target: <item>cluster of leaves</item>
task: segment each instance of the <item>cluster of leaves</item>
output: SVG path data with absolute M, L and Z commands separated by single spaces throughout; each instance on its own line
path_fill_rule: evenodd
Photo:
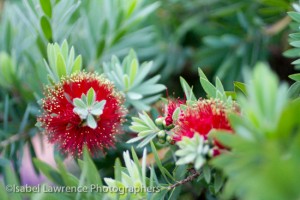
M 299 46 L 300 38 L 300 34 L 299 30 L 300 22 L 300 9 L 298 9 L 298 12 L 289 12 L 288 14 L 293 20 L 293 22 L 291 24 L 292 28 L 296 32 L 289 35 L 290 39 L 290 44 L 293 48 L 290 49 L 285 52 L 284 53 L 285 56 L 291 58 L 299 58 L 300 54 L 299 55 L 300 45 Z M 292 80 L 297 81 L 290 87 L 289 94 L 292 98 L 296 98 L 299 97 L 300 93 L 300 75 L 298 72 L 297 74 L 293 74 L 289 76 Z M 299 69 L 300 65 L 300 60 L 298 59 L 291 64 L 294 64 L 296 69 Z
M 126 102 L 127 106 L 132 106 L 139 110 L 150 110 L 150 105 L 158 100 L 161 94 L 156 94 L 166 89 L 164 85 L 156 83 L 160 79 L 160 75 L 157 75 L 148 80 L 145 80 L 150 71 L 152 66 L 152 62 L 146 62 L 140 65 L 137 57 L 135 52 L 132 49 L 129 54 L 124 59 L 121 63 L 117 57 L 113 56 L 110 63 L 103 63 L 104 72 L 110 80 L 114 82 L 116 86 L 119 90 L 124 92 L 126 98 Z
M 231 135 L 221 132 L 216 134 L 218 139 L 229 148 L 231 152 L 222 154 L 213 161 L 213 165 L 223 170 L 228 178 L 223 196 L 226 198 L 236 196 L 241 199 L 296 199 L 300 196 L 298 188 L 299 180 L 295 175 L 300 165 L 298 157 L 300 149 L 299 148 L 300 135 L 299 128 L 300 122 L 297 116 L 297 110 L 299 110 L 299 100 L 290 100 L 287 94 L 288 88 L 286 84 L 280 84 L 276 76 L 266 67 L 261 64 L 254 69 L 253 76 L 249 77 L 247 87 L 248 97 L 239 96 L 238 101 L 243 110 L 242 116 L 233 115 L 229 117 L 236 134 Z M 265 75 L 264 79 L 261 79 L 261 74 Z

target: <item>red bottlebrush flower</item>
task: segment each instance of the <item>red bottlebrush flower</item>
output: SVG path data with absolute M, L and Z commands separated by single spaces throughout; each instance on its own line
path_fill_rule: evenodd
M 174 130 L 175 133 L 174 140 L 179 142 L 182 138 L 184 136 L 191 138 L 196 134 L 199 134 L 207 138 L 208 133 L 213 129 L 216 129 L 232 131 L 227 116 L 227 111 L 225 107 L 221 101 L 214 99 L 207 100 L 199 100 L 195 105 L 188 107 L 183 116 L 182 115 L 177 124 L 177 126 Z M 224 147 L 215 140 L 216 145 L 221 148 Z
M 123 105 L 124 100 L 121 94 L 115 91 L 113 84 L 105 78 L 94 73 L 89 73 L 81 72 L 64 78 L 61 82 L 52 87 L 45 88 L 45 97 L 42 101 L 43 114 L 38 119 L 50 143 L 57 144 L 59 148 L 63 153 L 70 154 L 74 156 L 80 156 L 85 145 L 91 153 L 94 154 L 114 145 L 115 139 L 115 135 L 120 132 L 120 127 L 123 121 L 126 111 Z
M 175 99 L 170 99 L 169 98 L 168 103 L 165 107 L 165 122 L 166 126 L 168 126 L 172 124 L 173 124 L 173 119 L 172 117 L 175 110 L 179 107 L 180 107 L 181 104 L 185 104 L 186 102 L 185 100 Z

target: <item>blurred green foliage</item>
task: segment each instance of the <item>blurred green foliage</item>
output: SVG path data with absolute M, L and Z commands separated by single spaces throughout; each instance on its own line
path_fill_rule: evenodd
M 238 101 L 243 111 L 238 115 L 232 115 L 230 118 L 235 134 L 230 134 L 222 132 L 216 133 L 217 138 L 230 149 L 230 152 L 221 155 L 214 159 L 212 163 L 218 168 L 223 170 L 228 179 L 224 189 L 223 198 L 230 199 L 234 196 L 238 198 L 247 200 L 254 199 L 260 200 L 269 199 L 276 199 L 280 200 L 287 199 L 298 199 L 300 194 L 298 189 L 299 179 L 295 175 L 299 169 L 300 163 L 298 158 L 300 151 L 299 147 L 300 137 L 299 127 L 300 123 L 298 113 L 300 104 L 299 100 L 292 100 L 287 97 L 287 84 L 279 84 L 278 78 L 263 64 L 258 64 L 254 71 L 252 76 L 247 78 L 247 88 L 248 94 L 246 98 L 244 95 L 238 96 Z M 263 80 L 261 74 L 266 74 Z
M 231 0 L 227 1 L 217 0 L 204 0 L 200 1 L 194 0 L 182 3 L 182 0 L 165 0 L 157 11 L 153 21 L 157 35 L 156 39 L 159 43 L 160 54 L 157 58 L 157 67 L 163 65 L 164 67 L 159 70 L 162 74 L 165 80 L 172 74 L 178 74 L 184 71 L 187 76 L 193 78 L 196 76 L 188 73 L 196 73 L 198 67 L 202 68 L 210 78 L 214 76 L 218 76 L 224 84 L 226 89 L 230 89 L 233 81 L 238 81 L 242 80 L 241 74 L 245 69 L 252 68 L 257 61 L 267 61 L 271 59 L 278 48 L 281 52 L 286 49 L 286 41 L 281 42 L 288 30 L 289 19 L 286 16 L 286 12 L 292 9 L 293 0 L 259 0 L 249 1 Z
M 51 180 L 57 184 L 76 185 L 101 180 L 100 176 L 92 177 L 101 166 L 103 175 L 112 175 L 114 158 L 121 156 L 121 151 L 129 148 L 129 144 L 117 143 L 117 149 L 109 151 L 107 157 L 94 160 L 95 165 L 87 155 L 84 162 L 78 161 L 83 173 L 79 179 L 68 173 L 60 160 L 56 160 L 60 169 L 55 170 L 35 159 L 36 155 L 31 138 L 40 132 L 35 126 L 39 108 L 38 100 L 42 97 L 43 84 L 48 83 L 46 62 L 51 70 L 57 69 L 54 63 L 64 63 L 63 66 L 69 68 L 67 58 L 75 59 L 71 45 L 75 49 L 76 55 L 80 55 L 80 66 L 87 71 L 104 72 L 127 97 L 126 105 L 132 109 L 130 114 L 135 113 L 139 110 L 151 110 L 151 114 L 159 112 L 150 108 L 159 98 L 165 86 L 157 83 L 160 76 L 171 92 L 180 90 L 180 83 L 187 100 L 195 100 L 194 92 L 197 96 L 204 91 L 210 96 L 231 102 L 238 96 L 242 107 L 246 107 L 244 121 L 231 117 L 237 136 L 219 136 L 221 140 L 233 149 L 232 154 L 222 156 L 213 163 L 224 170 L 229 179 L 225 195 L 232 195 L 244 199 L 296 199 L 298 182 L 295 175 L 300 163 L 296 158 L 299 154 L 298 119 L 299 102 L 288 99 L 285 85 L 279 86 L 277 78 L 270 71 L 259 68 L 255 71 L 253 87 L 235 81 L 243 81 L 242 74 L 248 74 L 258 61 L 269 62 L 286 50 L 284 55 L 290 58 L 300 57 L 299 48 L 299 39 L 300 9 L 299 2 L 291 0 L 255 0 L 251 1 L 235 0 L 192 0 L 188 1 L 180 0 L 147 1 L 143 0 L 91 0 L 87 1 L 73 0 L 1 0 L 0 5 L 0 148 L 1 156 L 11 161 L 16 171 L 16 175 L 6 166 L 0 171 L 7 175 L 5 183 L 18 183 L 20 166 L 25 143 L 30 146 L 31 161 Z M 64 40 L 70 54 L 61 59 L 62 51 L 55 56 L 47 51 L 48 42 L 62 44 Z M 299 73 L 290 77 L 296 81 L 289 89 L 289 96 L 294 99 L 299 97 L 300 89 Z M 157 157 L 155 158 L 165 183 L 169 181 L 166 174 L 174 165 L 164 168 Z M 179 168 L 172 174 L 176 179 L 183 178 L 185 169 Z M 204 71 L 199 70 L 203 91 L 193 86 L 198 79 L 198 67 Z M 7 199 L 2 183 L 0 183 L 0 198 Z M 174 189 L 169 197 L 178 197 L 180 189 Z M 208 80 L 216 77 L 216 85 L 212 85 Z M 145 145 L 157 134 L 151 133 Z M 291 29 L 293 33 L 288 41 L 287 35 Z M 129 132 L 128 123 L 124 127 L 125 132 Z M 45 198 L 40 194 L 34 198 L 39 199 Z M 53 174 L 63 183 L 53 179 Z M 297 12 L 290 12 L 288 17 L 285 12 L 294 10 Z M 179 73 L 184 77 L 177 81 Z M 249 176 L 249 181 L 241 184 L 245 179 Z M 299 61 L 294 61 L 298 70 Z M 233 88 L 235 92 L 224 92 Z M 288 42 L 294 47 L 289 50 Z M 163 198 L 166 192 L 156 198 Z M 132 49 L 137 53 L 127 53 Z M 274 68 L 280 67 L 276 62 Z M 143 62 L 153 60 L 153 63 Z M 22 198 L 16 194 L 16 199 Z M 50 193 L 50 198 L 56 198 Z M 5 163 L 3 158 L 0 165 Z M 152 167 L 151 174 L 155 174 Z

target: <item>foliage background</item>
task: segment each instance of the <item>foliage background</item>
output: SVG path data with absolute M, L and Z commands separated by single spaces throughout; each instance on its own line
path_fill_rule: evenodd
M 111 56 L 115 55 L 122 61 L 130 50 L 134 49 L 140 64 L 146 61 L 153 61 L 145 80 L 157 75 L 161 78 L 159 82 L 167 86 L 168 90 L 162 92 L 163 96 L 172 95 L 183 97 L 183 92 L 180 86 L 178 76 L 182 76 L 194 87 L 194 91 L 197 96 L 205 96 L 204 92 L 198 83 L 198 66 L 202 69 L 211 81 L 218 75 L 226 90 L 234 90 L 233 81 L 244 81 L 242 75 L 249 72 L 259 60 L 268 63 L 281 79 L 293 83 L 287 76 L 294 73 L 294 67 L 290 65 L 294 57 L 299 57 L 299 50 L 289 51 L 283 57 L 283 52 L 289 49 L 288 33 L 298 31 L 299 21 L 292 23 L 286 12 L 294 10 L 299 11 L 299 2 L 291 0 L 255 0 L 251 1 L 233 0 L 224 1 L 220 0 L 192 0 L 188 1 L 178 0 L 149 1 L 135 0 L 124 1 L 120 0 L 92 0 L 88 1 L 68 0 L 14 0 L 8 1 L 0 0 L 0 6 L 0 89 L 0 149 L 1 153 L 0 166 L 7 166 L 7 162 L 12 163 L 16 172 L 16 179 L 24 183 L 26 178 L 21 176 L 20 169 L 23 162 L 34 162 L 33 158 L 37 156 L 36 143 L 43 140 L 36 125 L 36 116 L 40 114 L 38 101 L 42 98 L 43 84 L 47 83 L 47 71 L 44 65 L 44 59 L 47 59 L 47 46 L 49 42 L 56 42 L 60 44 L 65 40 L 75 49 L 76 55 L 82 55 L 82 66 L 87 71 L 109 72 L 113 71 L 112 67 L 106 67 L 104 63 L 113 63 Z M 100 172 L 102 177 L 110 176 L 114 173 L 112 169 L 116 157 L 122 157 L 122 151 L 130 149 L 130 145 L 123 142 L 132 137 L 128 128 L 129 120 L 124 129 L 129 133 L 123 136 L 115 149 L 109 151 L 106 157 L 94 159 L 95 166 Z M 146 107 L 132 107 L 136 103 L 128 102 L 131 116 Z M 299 81 L 291 90 L 295 98 L 299 96 Z M 149 111 L 154 118 L 162 111 L 155 106 Z M 24 149 L 28 145 L 30 155 L 22 161 Z M 11 174 L 5 167 L 0 169 L 2 174 Z M 148 107 L 157 100 L 158 96 L 151 101 L 146 101 Z M 137 96 L 130 95 L 133 102 Z M 142 155 L 141 151 L 137 149 L 137 155 Z M 294 37 L 289 40 L 300 40 Z M 53 149 L 55 155 L 60 154 Z M 138 98 L 137 102 L 145 101 Z M 186 189 L 181 192 L 185 195 Z M 300 47 L 294 43 L 295 48 Z M 168 170 L 173 167 L 167 166 Z

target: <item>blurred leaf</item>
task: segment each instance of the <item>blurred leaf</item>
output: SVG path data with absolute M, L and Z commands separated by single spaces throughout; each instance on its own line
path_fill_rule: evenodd
M 44 13 L 51 19 L 52 15 L 52 9 L 51 0 L 40 0 L 40 4 Z
M 47 17 L 43 16 L 42 16 L 40 20 L 40 24 L 45 37 L 48 41 L 52 41 L 52 30 L 50 22 Z
M 300 81 L 300 73 L 296 74 L 293 74 L 288 77 L 292 79 L 295 81 Z
M 33 161 L 37 168 L 50 180 L 54 182 L 59 185 L 63 185 L 63 180 L 61 176 L 58 171 L 54 169 L 48 164 L 42 161 L 35 158 L 33 158 Z
M 189 100 L 196 100 L 196 98 L 194 94 L 193 95 L 192 87 L 189 86 L 187 82 L 186 82 L 184 78 L 180 77 L 180 80 L 181 86 L 185 94 L 186 99 Z

